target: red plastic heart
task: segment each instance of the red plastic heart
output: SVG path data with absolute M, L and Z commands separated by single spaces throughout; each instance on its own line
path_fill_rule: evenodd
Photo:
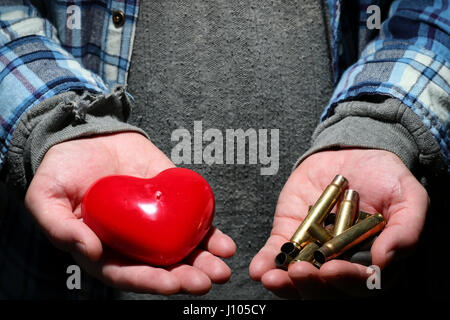
M 164 171 L 152 178 L 145 179 L 128 176 L 109 176 L 102 178 L 94 183 L 85 194 L 82 203 L 82 213 L 83 221 L 93 230 L 103 243 L 125 255 L 156 266 L 166 266 L 179 262 L 189 255 L 199 244 L 206 234 L 211 226 L 214 215 L 215 204 L 214 195 L 211 188 L 205 179 L 197 173 L 191 170 L 183 168 L 172 168 Z

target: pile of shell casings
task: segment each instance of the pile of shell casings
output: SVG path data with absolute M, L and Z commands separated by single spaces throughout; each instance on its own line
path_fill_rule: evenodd
M 343 253 L 359 244 L 365 240 L 375 235 L 383 229 L 386 223 L 384 218 L 379 212 L 372 215 L 364 212 L 359 212 L 359 196 L 357 192 L 348 188 L 348 183 L 347 179 L 341 175 L 337 175 L 327 187 L 314 205 L 310 207 L 307 215 L 289 241 L 282 245 L 280 252 L 275 259 L 276 267 L 286 269 L 290 263 L 297 261 L 307 261 L 312 263 L 319 268 L 324 263 L 343 254 Z M 324 221 L 330 214 L 336 203 L 338 207 L 334 223 L 324 226 Z

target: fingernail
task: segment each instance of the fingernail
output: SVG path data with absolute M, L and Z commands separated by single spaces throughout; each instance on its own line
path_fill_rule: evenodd
M 386 257 L 387 263 L 393 262 L 392 261 L 396 253 L 396 251 L 394 250 L 392 250 L 386 254 Z
M 84 255 L 86 251 L 86 247 L 84 243 L 80 242 L 76 242 L 75 246 L 78 252 Z

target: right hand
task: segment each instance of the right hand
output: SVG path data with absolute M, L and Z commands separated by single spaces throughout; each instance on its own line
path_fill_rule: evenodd
M 235 254 L 236 246 L 232 239 L 217 229 L 213 227 L 198 248 L 182 263 L 166 268 L 159 268 L 133 262 L 103 247 L 99 238 L 81 219 L 81 204 L 84 194 L 91 184 L 102 177 L 110 175 L 128 175 L 145 178 L 150 178 L 175 165 L 163 153 L 141 134 L 129 132 L 72 140 L 55 145 L 45 155 L 27 191 L 25 202 L 28 209 L 53 244 L 60 249 L 70 252 L 79 265 L 86 271 L 107 284 L 124 290 L 168 295 L 177 293 L 204 294 L 210 290 L 212 283 L 224 283 L 231 277 L 231 269 L 219 258 L 226 258 Z

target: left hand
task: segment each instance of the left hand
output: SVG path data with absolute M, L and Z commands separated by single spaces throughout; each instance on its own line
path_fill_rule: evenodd
M 279 197 L 271 234 L 265 245 L 253 259 L 250 265 L 250 278 L 261 282 L 265 287 L 281 297 L 292 298 L 317 298 L 338 296 L 344 293 L 354 296 L 367 294 L 369 290 L 366 285 L 368 275 L 366 266 L 338 259 L 327 261 L 319 270 L 308 262 L 296 262 L 290 265 L 287 271 L 275 268 L 274 258 L 279 252 L 281 245 L 289 240 L 307 214 L 308 206 L 314 204 L 323 191 L 336 175 L 341 174 L 349 180 L 349 188 L 356 190 L 360 195 L 360 210 L 370 213 L 381 212 L 387 221 L 386 226 L 371 247 L 372 263 L 383 270 L 394 260 L 408 253 L 417 243 L 424 225 L 429 199 L 426 191 L 400 159 L 393 153 L 381 150 L 357 149 L 347 149 L 336 151 L 324 151 L 313 154 L 304 160 L 290 176 Z

